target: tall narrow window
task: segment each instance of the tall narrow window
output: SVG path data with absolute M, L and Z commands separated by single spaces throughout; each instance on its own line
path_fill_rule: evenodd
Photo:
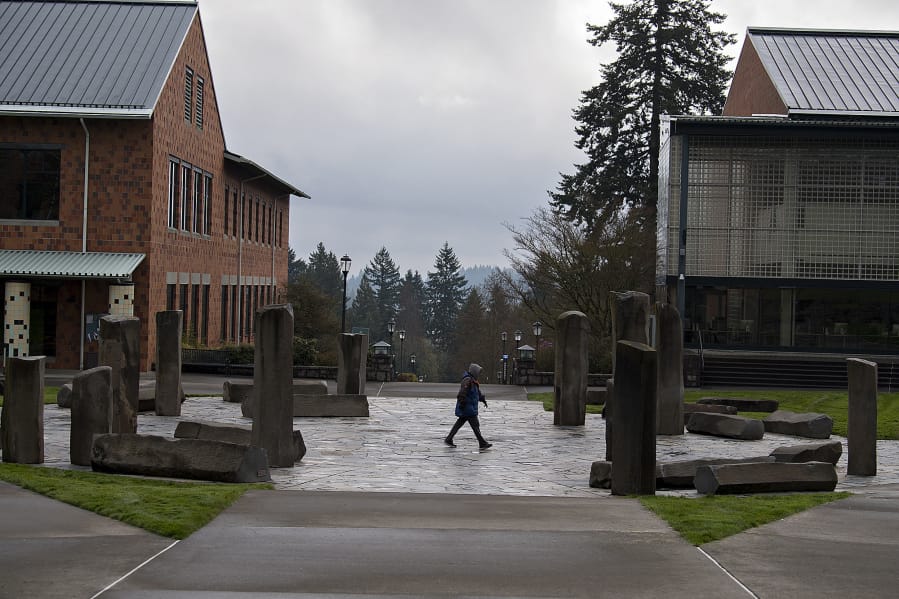
M 169 172 L 168 207 L 168 228 L 176 228 L 178 223 L 177 219 L 179 195 L 178 197 L 179 185 L 179 165 L 176 160 L 170 159 Z
M 232 218 L 232 236 L 236 238 L 238 234 L 238 193 L 236 189 L 233 193 Z
M 211 201 L 212 193 L 212 178 L 209 174 L 204 174 L 204 184 L 203 189 L 204 197 L 203 199 L 204 211 L 203 234 L 208 235 L 211 233 L 211 211 L 212 199 Z
M 203 345 L 208 345 L 209 313 L 210 291 L 210 285 L 204 283 L 202 293 L 202 320 L 200 338 Z
M 259 234 L 260 222 L 259 224 L 260 218 L 260 201 L 257 197 L 255 204 L 255 240 L 257 243 L 260 241 Z
M 226 185 L 224 192 L 224 219 L 223 234 L 227 236 L 229 231 L 229 209 L 230 191 Z
M 278 217 L 279 215 L 278 222 L 278 246 L 283 248 L 283 211 L 279 210 Z
M 196 90 L 195 95 L 196 99 L 195 104 L 195 123 L 198 128 L 203 129 L 203 115 L 204 93 L 204 82 L 203 78 L 198 76 L 196 80 Z
M 267 241 L 266 228 L 266 224 L 267 220 L 266 217 L 267 209 L 263 204 L 262 213 L 262 242 L 264 245 Z
M 193 71 L 190 67 L 186 67 L 185 74 L 184 103 L 184 113 L 185 119 L 189 124 L 192 120 L 193 112 L 194 79 L 194 75 Z
M 189 211 L 189 202 L 191 186 L 191 170 L 190 165 L 182 164 L 181 169 L 181 202 L 180 225 L 180 230 L 187 230 L 189 225 L 188 215 Z
M 238 342 L 240 333 L 237 320 L 239 315 L 238 310 L 238 294 L 239 288 L 236 284 L 231 286 L 231 309 L 230 311 L 231 323 L 230 327 L 231 341 Z
M 200 285 L 191 285 L 191 306 L 192 316 L 189 329 L 193 340 L 198 340 L 199 328 L 199 321 L 201 316 L 200 311 L 200 304 L 199 300 L 200 290 Z
M 194 171 L 193 175 L 192 214 L 191 230 L 195 233 L 200 233 L 200 225 L 204 212 L 202 204 L 202 190 L 203 178 L 202 173 L 198 171 Z
M 166 310 L 175 310 L 176 302 L 176 284 L 168 284 L 166 292 Z
M 182 312 L 182 323 L 184 323 L 182 330 L 186 332 L 187 329 L 186 324 L 188 320 L 189 313 L 188 312 L 188 284 L 181 284 L 180 289 L 180 309 Z
M 243 237 L 248 241 L 252 239 L 252 198 L 249 199 L 249 206 L 245 200 L 244 203 L 244 208 L 246 216 L 246 228 L 244 232 Z
M 222 284 L 221 289 L 221 304 L 220 327 L 220 334 L 219 339 L 221 343 L 224 343 L 228 340 L 227 331 L 228 326 L 229 290 L 227 285 Z

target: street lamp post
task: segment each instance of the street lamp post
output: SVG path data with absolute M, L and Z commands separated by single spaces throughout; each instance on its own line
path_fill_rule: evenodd
M 539 340 L 542 333 L 542 322 L 538 320 L 533 323 L 532 327 L 535 338 L 535 361 L 536 359 L 537 352 L 539 348 Z
M 393 366 L 392 370 L 394 377 L 396 373 L 395 366 L 395 352 L 393 349 L 393 336 L 395 331 L 396 321 L 392 318 L 387 324 L 387 330 L 389 337 L 391 346 L 391 350 Z
M 410 356 L 410 362 L 412 371 L 416 378 L 417 380 L 416 365 L 416 356 L 413 352 Z
M 406 334 L 406 330 L 399 330 L 398 333 L 401 345 L 401 354 L 400 365 L 402 366 L 404 363 L 404 342 Z
M 343 285 L 342 308 L 341 330 L 342 334 L 346 332 L 345 322 L 346 306 L 347 277 L 351 266 L 351 259 L 346 253 L 340 260 L 340 266 L 343 277 Z
M 507 332 L 503 331 L 501 334 L 502 346 L 502 383 L 505 384 L 507 383 L 507 367 L 508 355 L 506 351 L 507 336 Z

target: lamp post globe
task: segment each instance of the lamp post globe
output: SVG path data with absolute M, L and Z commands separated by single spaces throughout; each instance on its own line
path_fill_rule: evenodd
M 347 279 L 348 273 L 349 273 L 352 261 L 350 257 L 346 254 L 340 258 L 340 268 L 343 275 L 343 285 L 342 306 L 341 329 L 342 334 L 346 332 L 345 322 L 346 308 L 346 301 Z
M 406 335 L 406 331 L 403 329 L 398 331 L 398 335 L 400 340 L 401 346 L 401 350 L 400 365 L 402 366 L 404 363 L 404 342 Z
M 533 332 L 535 336 L 535 357 L 539 346 L 539 340 L 542 333 L 542 326 L 543 326 L 541 321 L 538 320 L 533 323 L 532 328 Z

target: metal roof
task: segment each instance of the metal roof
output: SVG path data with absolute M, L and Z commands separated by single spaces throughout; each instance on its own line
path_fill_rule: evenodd
M 899 117 L 899 32 L 878 32 L 786 29 L 750 28 L 747 34 L 759 56 L 763 65 L 791 115 L 822 115 Z
M 310 199 L 310 196 L 301 190 L 280 178 L 256 163 L 244 157 L 227 150 L 224 153 L 225 160 L 243 166 L 253 173 L 252 178 L 261 178 L 266 177 L 272 180 L 275 184 L 280 186 L 291 194 L 304 198 Z
M 149 118 L 197 10 L 196 2 L 122 1 L 94 1 L 56 0 L 52 1 L 0 1 L 0 113 L 97 116 Z
M 15 276 L 34 278 L 53 278 L 130 279 L 132 274 L 145 257 L 143 253 L 68 252 L 25 250 L 0 250 L 0 276 L 6 277 Z

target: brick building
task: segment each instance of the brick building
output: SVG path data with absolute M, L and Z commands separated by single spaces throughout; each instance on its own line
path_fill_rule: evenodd
M 660 163 L 657 279 L 658 295 L 677 305 L 684 317 L 688 346 L 737 350 L 762 350 L 774 352 L 896 354 L 899 350 L 899 134 L 899 34 L 892 32 L 829 31 L 749 28 L 722 116 L 672 116 L 663 120 Z
M 96 357 L 97 318 L 108 313 L 133 314 L 141 319 L 141 369 L 149 370 L 155 345 L 155 312 L 166 309 L 184 310 L 185 336 L 207 346 L 252 341 L 255 309 L 283 298 L 287 275 L 289 197 L 307 195 L 262 167 L 226 148 L 198 7 L 194 1 L 70 1 L 0 2 L 0 285 L 5 291 L 3 345 L 7 355 L 47 355 L 50 368 L 88 368 Z

